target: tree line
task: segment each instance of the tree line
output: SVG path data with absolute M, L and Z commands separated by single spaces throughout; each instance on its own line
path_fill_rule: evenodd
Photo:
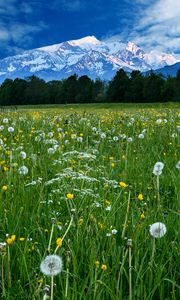
M 162 75 L 157 74 L 152 71 L 146 76 L 139 71 L 132 71 L 131 74 L 127 74 L 123 69 L 119 69 L 111 81 L 107 82 L 100 79 L 93 80 L 85 75 L 79 77 L 75 74 L 63 80 L 54 80 L 46 82 L 34 75 L 25 79 L 16 78 L 15 80 L 7 79 L 0 85 L 0 105 L 7 105 L 52 104 L 85 103 L 122 102 L 140 103 L 147 102 L 157 102 L 180 101 L 180 69 L 177 73 L 176 77 L 168 77 L 166 80 Z

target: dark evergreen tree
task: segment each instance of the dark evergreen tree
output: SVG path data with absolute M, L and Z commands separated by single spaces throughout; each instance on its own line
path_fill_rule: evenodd
M 165 81 L 162 77 L 162 75 L 156 74 L 152 71 L 151 71 L 149 75 L 150 76 L 144 77 L 144 83 L 143 94 L 145 102 L 159 102 L 163 101 L 163 90 Z
M 0 88 L 0 104 L 3 105 L 12 105 L 13 101 L 14 102 L 13 98 L 14 100 L 14 91 L 13 80 L 11 79 L 5 79 L 5 80 L 2 84 Z
M 78 92 L 76 97 L 76 101 L 79 103 L 89 103 L 93 101 L 93 82 L 88 76 L 84 75 L 78 79 Z
M 120 69 L 116 74 L 112 80 L 111 82 L 110 80 L 109 86 L 107 92 L 107 101 L 110 102 L 126 102 L 126 99 L 130 81 L 126 73 L 123 69 Z

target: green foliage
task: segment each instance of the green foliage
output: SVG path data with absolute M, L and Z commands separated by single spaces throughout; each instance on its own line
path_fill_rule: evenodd
M 29 78 L 23 79 L 16 78 L 15 80 L 7 79 L 4 81 L 0 87 L 0 105 L 4 105 L 53 104 L 85 103 L 100 103 L 104 102 L 119 103 L 143 103 L 164 102 L 173 101 L 177 102 L 180 101 L 180 76 L 178 71 L 175 78 L 170 77 L 165 80 L 161 75 L 155 74 L 152 70 L 148 75 L 144 76 L 140 71 L 132 71 L 132 73 L 128 75 L 123 69 L 120 69 L 109 83 L 105 82 L 100 79 L 92 80 L 86 75 L 79 77 L 75 74 L 61 81 L 55 80 L 47 82 L 33 75 Z

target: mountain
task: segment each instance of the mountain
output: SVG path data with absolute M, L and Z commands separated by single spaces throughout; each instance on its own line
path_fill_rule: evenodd
M 18 77 L 23 78 L 34 75 L 33 74 L 46 80 L 50 80 L 66 78 L 75 73 L 80 76 L 85 74 L 94 79 L 98 77 L 104 79 L 110 79 L 114 76 L 118 69 L 123 68 L 125 71 L 130 72 L 134 70 L 146 71 L 150 69 L 156 69 L 167 65 L 171 65 L 177 62 L 176 58 L 170 54 L 151 52 L 147 53 L 132 42 L 125 44 L 120 41 L 112 39 L 109 39 L 102 41 L 93 36 L 88 36 L 81 39 L 68 41 L 53 45 L 26 51 L 18 55 L 5 58 L 5 59 L 0 60 L 0 83 L 6 78 L 14 79 Z
M 163 68 L 157 69 L 155 72 L 159 74 L 161 74 L 165 77 L 172 76 L 170 77 L 175 77 L 177 73 L 178 70 L 180 70 L 180 62 L 179 62 L 177 63 L 176 63 L 170 66 L 166 66 Z

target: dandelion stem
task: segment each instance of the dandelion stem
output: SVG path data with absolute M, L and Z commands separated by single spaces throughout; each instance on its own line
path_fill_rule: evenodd
M 50 300 L 53 300 L 53 296 L 54 282 L 54 276 L 51 276 L 51 295 Z
M 128 239 L 128 243 L 129 259 L 129 300 L 132 300 L 132 255 L 131 251 L 132 247 L 132 240 L 130 239 Z
M 119 292 L 120 283 L 123 267 L 124 267 L 124 263 L 125 263 L 128 252 L 128 250 L 127 248 L 123 257 L 119 272 L 118 276 L 117 287 L 117 295 Z
M 130 205 L 130 191 L 129 193 L 127 206 L 127 210 L 126 213 L 125 220 L 122 233 L 122 240 L 124 237 L 127 224 L 129 211 Z
M 2 260 L 1 273 L 2 287 L 2 296 L 5 297 L 5 293 L 4 278 L 4 255 L 2 255 Z
M 158 206 L 158 210 L 160 207 L 160 186 L 159 179 L 159 175 L 157 175 L 157 192 Z
M 54 222 L 52 225 L 50 237 L 48 247 L 48 252 L 50 253 L 51 244 L 53 235 L 54 227 Z
M 155 250 L 155 238 L 153 238 L 152 243 L 152 252 L 150 264 L 152 265 L 154 260 Z
M 11 286 L 11 276 L 10 261 L 10 256 L 9 245 L 7 248 L 7 252 L 8 266 L 8 288 L 12 287 Z

